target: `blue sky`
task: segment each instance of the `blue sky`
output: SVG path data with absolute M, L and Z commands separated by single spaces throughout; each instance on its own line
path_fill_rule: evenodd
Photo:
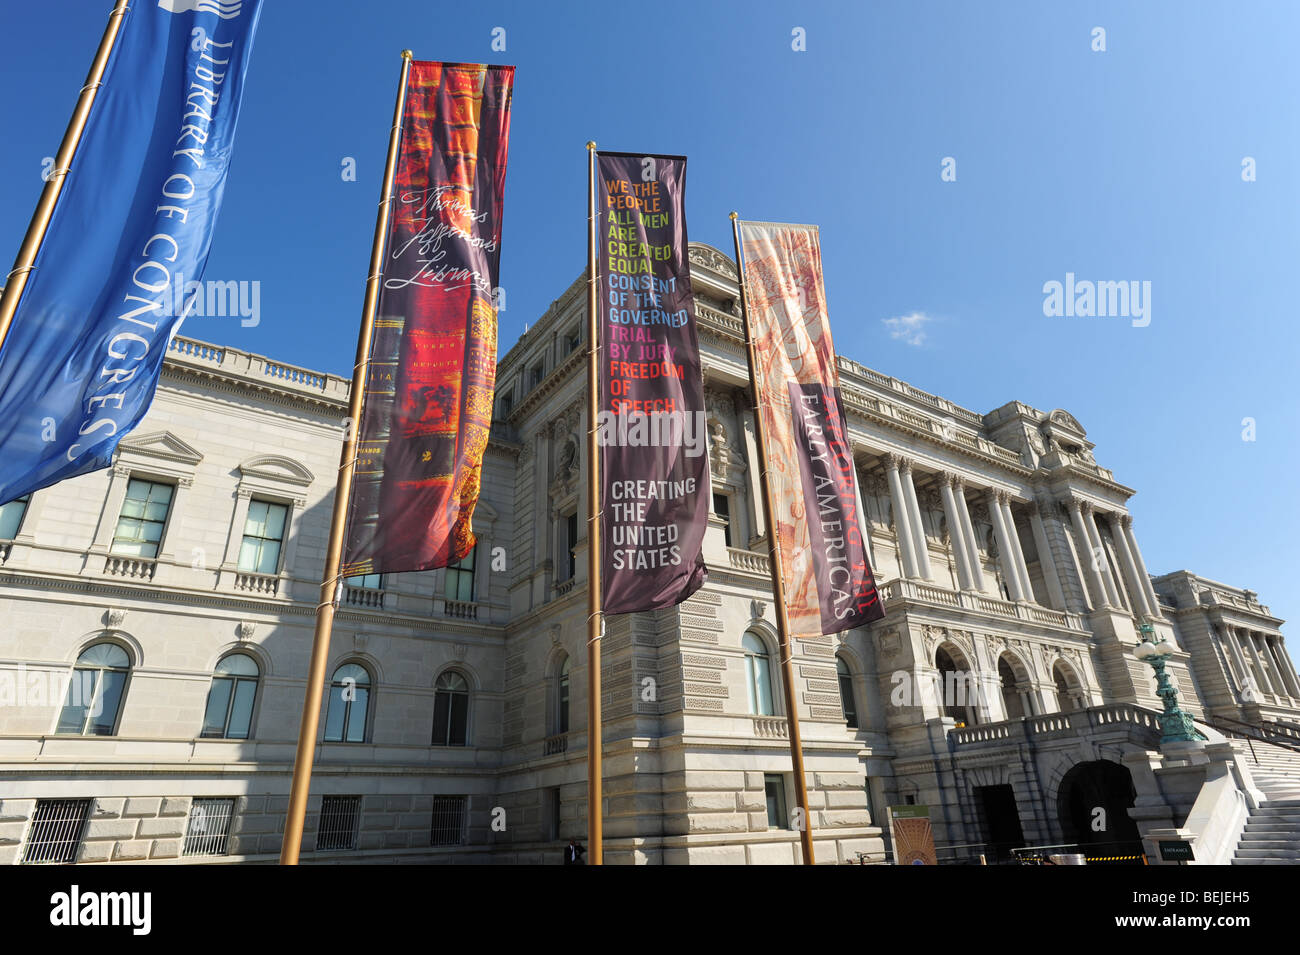
M 1290 3 L 847 3 L 734 2 L 582 3 L 268 1 L 262 17 L 231 175 L 206 277 L 261 281 L 262 323 L 246 329 L 235 319 L 193 320 L 184 333 L 343 375 L 351 364 L 401 48 L 421 58 L 517 64 L 502 260 L 504 352 L 584 266 L 585 146 L 687 154 L 689 235 L 729 251 L 728 215 L 820 224 L 833 331 L 839 352 L 983 413 L 1015 398 L 1044 410 L 1065 407 L 1087 427 L 1098 461 L 1139 492 L 1130 502 L 1147 565 L 1154 574 L 1182 568 L 1257 591 L 1279 617 L 1300 615 L 1292 548 L 1299 537 L 1295 316 L 1300 78 L 1293 59 L 1300 7 Z M 0 259 L 11 262 L 40 191 L 42 158 L 54 154 L 112 2 L 107 0 L 8 3 L 0 39 Z M 1135 328 L 1127 318 L 1045 318 L 1043 283 L 1078 279 L 1151 282 L 1150 325 Z M 492 29 L 506 28 L 506 52 L 491 51 Z M 943 157 L 956 159 L 956 181 L 941 181 Z M 340 177 L 344 157 L 357 160 L 356 182 Z M 1257 181 L 1242 181 L 1243 157 L 1254 157 Z M 806 51 L 791 50 L 793 28 L 806 31 Z M 1106 51 L 1093 51 L 1093 28 L 1105 28 Z M 1243 441 L 1243 418 L 1255 419 L 1256 440 Z

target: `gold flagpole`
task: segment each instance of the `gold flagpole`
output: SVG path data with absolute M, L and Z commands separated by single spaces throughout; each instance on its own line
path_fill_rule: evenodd
M 109 16 L 109 20 L 55 159 L 54 167 L 49 174 L 15 262 L 0 293 L 0 347 L 6 339 L 20 299 L 41 246 L 71 163 L 79 146 L 80 140 L 128 6 L 128 0 L 118 0 Z
M 305 818 L 333 620 L 353 476 L 372 335 L 382 275 L 384 249 L 387 238 L 396 162 L 400 146 L 405 98 L 412 52 L 404 49 L 397 96 L 373 244 L 350 394 L 348 425 L 344 435 L 324 571 L 320 591 L 311 661 L 302 715 L 280 864 L 298 865 Z
M 595 200 L 596 142 L 588 142 L 588 191 L 589 209 L 588 252 L 588 441 L 588 617 L 587 626 L 588 698 L 588 856 L 592 865 L 603 865 L 602 686 L 600 641 L 603 627 L 602 604 L 600 514 L 600 461 L 597 430 L 599 338 L 596 265 L 597 231 Z
M 780 559 L 780 543 L 774 518 L 766 448 L 757 391 L 755 344 L 749 319 L 737 213 L 733 211 L 729 214 L 732 221 L 742 318 L 745 335 L 751 399 L 755 415 L 755 431 L 759 463 L 762 474 L 761 495 L 769 545 L 769 559 L 780 645 L 782 676 L 797 804 L 802 814 L 800 833 L 804 863 L 808 865 L 815 864 L 808 799 L 792 664 L 792 653 Z

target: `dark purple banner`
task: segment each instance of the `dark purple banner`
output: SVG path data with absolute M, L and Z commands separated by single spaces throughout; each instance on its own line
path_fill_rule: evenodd
M 707 576 L 701 550 L 708 517 L 711 486 L 708 470 L 706 417 L 688 258 L 684 200 L 686 158 L 601 152 L 597 158 L 596 221 L 600 348 L 598 437 L 601 447 L 603 612 L 610 614 L 674 607 L 700 588 Z

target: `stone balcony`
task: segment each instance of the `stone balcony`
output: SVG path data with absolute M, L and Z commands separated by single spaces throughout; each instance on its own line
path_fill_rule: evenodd
M 1032 603 L 1018 603 L 995 598 L 983 593 L 967 591 L 954 591 L 923 580 L 896 578 L 880 586 L 880 593 L 887 613 L 897 608 L 905 609 L 909 607 L 944 609 L 986 617 L 991 616 L 1017 621 L 1034 626 L 1056 628 L 1083 634 L 1089 633 L 1080 614 L 1055 610 Z
M 1153 710 L 1127 703 L 1118 703 L 1067 712 L 1061 712 L 1025 718 L 953 728 L 948 733 L 949 740 L 959 749 L 988 748 L 1030 741 L 1041 742 L 1062 738 L 1077 737 L 1103 732 L 1113 732 L 1149 749 L 1158 749 L 1161 734 L 1160 715 Z

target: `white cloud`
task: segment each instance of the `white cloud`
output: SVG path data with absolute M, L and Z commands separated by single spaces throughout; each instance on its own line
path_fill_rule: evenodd
M 892 339 L 903 341 L 907 345 L 918 346 L 922 345 L 926 336 L 925 326 L 932 321 L 931 317 L 920 312 L 915 312 L 908 315 L 882 319 L 882 323 L 889 331 Z

